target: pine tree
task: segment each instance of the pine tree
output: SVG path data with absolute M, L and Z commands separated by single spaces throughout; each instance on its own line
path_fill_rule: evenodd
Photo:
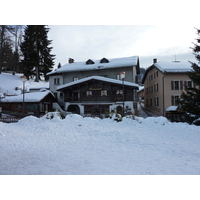
M 14 58 L 14 54 L 12 49 L 13 49 L 12 45 L 12 41 L 8 40 L 4 42 L 4 47 L 2 53 L 3 57 L 2 55 L 2 71 L 12 71 L 13 69 Z
M 49 38 L 47 36 L 49 29 L 50 28 L 46 28 L 45 25 L 28 25 L 25 29 L 24 40 L 21 45 L 21 50 L 24 58 L 22 62 L 23 62 L 24 68 L 24 73 L 27 78 L 29 78 L 34 75 L 35 75 L 35 80 L 37 83 L 40 79 L 40 75 L 44 76 L 45 80 L 47 80 L 47 78 L 46 74 L 52 70 L 54 63 L 53 61 L 55 56 L 50 53 L 53 47 L 49 47 L 52 41 L 47 39 Z
M 192 49 L 196 59 L 198 62 L 198 64 L 191 62 L 190 61 L 192 69 L 189 73 L 188 71 L 188 75 L 193 82 L 194 83 L 194 87 L 188 87 L 186 88 L 186 92 L 182 92 L 180 102 L 180 106 L 186 114 L 186 117 L 187 121 L 191 123 L 196 119 L 200 117 L 200 66 L 198 65 L 200 62 L 200 31 L 198 28 L 197 30 L 197 34 L 199 38 L 197 39 L 197 43 L 194 43 L 194 47 Z
M 10 41 L 10 36 L 14 34 L 14 27 L 10 25 L 0 25 L 0 74 L 1 74 L 3 66 L 4 60 L 5 44 L 9 39 Z

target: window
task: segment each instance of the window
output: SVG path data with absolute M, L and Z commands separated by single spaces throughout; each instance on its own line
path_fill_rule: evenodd
M 54 78 L 54 85 L 60 85 L 60 78 Z
M 152 106 L 152 98 L 150 98 L 150 106 Z
M 73 81 L 77 81 L 78 79 L 78 77 L 73 77 Z
M 158 92 L 158 83 L 154 85 L 154 92 Z
M 86 96 L 92 96 L 92 91 L 86 91 Z
M 150 93 L 153 93 L 153 86 L 151 86 L 150 89 Z
M 158 71 L 156 71 L 156 77 L 158 77 Z
M 88 65 L 91 64 L 95 64 L 93 63 L 95 62 L 90 59 L 86 61 L 87 66 Z
M 188 88 L 193 88 L 194 86 L 193 82 L 189 80 L 184 82 L 185 89 Z
M 117 80 L 120 80 L 120 74 L 117 74 L 116 77 Z
M 154 106 L 158 106 L 159 105 L 159 101 L 158 97 L 154 97 Z
M 26 108 L 26 111 L 37 111 L 38 109 L 38 104 L 36 103 L 30 103 L 32 104 L 27 103 L 25 104 Z
M 179 95 L 173 95 L 175 96 L 171 96 L 172 101 L 171 104 L 175 106 L 178 106 L 179 104 L 179 97 L 180 99 Z
M 152 74 L 150 75 L 149 76 L 149 81 L 153 80 L 153 74 Z
M 179 90 L 179 81 L 174 81 L 174 90 Z
M 148 94 L 148 90 L 149 88 L 147 86 L 146 90 L 146 94 Z
M 154 79 L 158 77 L 158 72 L 157 70 L 154 74 Z
M 63 94 L 64 93 L 60 92 L 60 98 L 63 98 Z
M 119 95 L 123 95 L 123 90 L 116 90 L 116 94 Z
M 171 89 L 174 90 L 183 90 L 183 81 L 171 81 Z
M 100 63 L 109 63 L 109 60 L 105 58 L 102 58 L 100 61 Z
M 101 90 L 101 96 L 107 96 L 107 90 Z

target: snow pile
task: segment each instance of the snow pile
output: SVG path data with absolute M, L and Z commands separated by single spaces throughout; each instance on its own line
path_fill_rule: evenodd
M 144 119 L 139 117 L 134 120 L 130 118 L 123 118 L 123 122 L 117 122 L 113 119 L 108 118 L 103 120 L 98 118 L 83 117 L 78 115 L 67 115 L 65 119 L 61 119 L 56 113 L 55 117 L 49 119 L 45 116 L 41 118 L 37 118 L 32 116 L 24 118 L 17 123 L 7 124 L 0 122 L 0 149 L 1 153 L 0 160 L 0 174 L 130 174 L 161 174 L 200 174 L 200 150 L 199 146 L 200 136 L 199 127 L 182 123 L 171 123 L 165 117 L 150 118 Z

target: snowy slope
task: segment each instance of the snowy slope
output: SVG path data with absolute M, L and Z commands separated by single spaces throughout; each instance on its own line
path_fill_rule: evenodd
M 134 120 L 126 118 L 121 122 L 117 123 L 111 119 L 85 118 L 78 115 L 68 115 L 64 120 L 56 119 L 51 120 L 44 118 L 26 117 L 17 123 L 9 124 L 0 123 L 0 174 L 96 174 L 136 174 L 140 175 L 159 174 L 159 175 L 166 174 L 193 174 L 200 175 L 200 147 L 199 149 L 200 134 L 199 127 L 182 123 L 169 123 L 166 118 L 161 117 L 153 118 L 153 117 L 145 119 L 141 118 Z
M 21 94 L 21 90 L 16 90 L 16 87 L 21 88 L 23 87 L 23 84 L 20 78 L 23 75 L 21 74 L 16 74 L 15 76 L 11 74 L 7 73 L 3 73 L 1 74 L 0 75 L 0 93 L 2 94 L 6 93 L 8 95 L 17 95 Z M 30 80 L 32 79 L 26 81 L 25 86 L 26 90 L 29 91 L 29 89 L 34 88 L 39 88 L 43 87 L 45 88 L 49 88 L 49 82 L 42 81 L 38 82 L 34 82 L 34 80 Z

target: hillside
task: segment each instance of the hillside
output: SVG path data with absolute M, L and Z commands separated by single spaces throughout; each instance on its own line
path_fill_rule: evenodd
M 21 90 L 23 86 L 22 82 L 20 78 L 23 74 L 16 74 L 15 76 L 11 74 L 7 73 L 3 73 L 1 74 L 0 75 L 0 93 L 1 97 L 4 93 L 7 95 L 17 95 L 21 94 Z M 39 88 L 43 87 L 45 88 L 49 88 L 49 82 L 42 81 L 38 82 L 34 82 L 34 80 L 28 80 L 27 82 L 26 80 L 25 87 L 27 92 L 30 91 L 31 88 Z M 16 88 L 19 88 L 17 91 Z

